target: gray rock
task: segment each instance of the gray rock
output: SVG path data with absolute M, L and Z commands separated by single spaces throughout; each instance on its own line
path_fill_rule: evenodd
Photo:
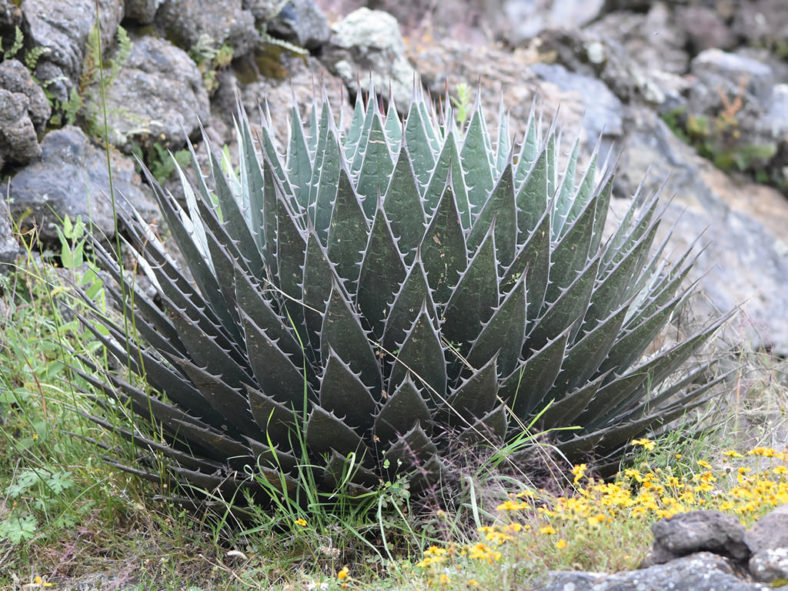
M 106 90 L 106 101 L 110 143 L 129 153 L 134 142 L 150 148 L 155 141 L 166 147 L 179 147 L 185 144 L 187 138 L 198 131 L 200 122 L 207 119 L 209 112 L 209 101 L 199 70 L 185 52 L 164 40 L 147 35 L 135 41 L 128 59 L 113 82 Z M 98 110 L 101 101 L 94 101 L 89 105 L 96 111 L 88 114 L 95 118 L 102 117 Z M 98 87 L 90 90 L 98 97 Z
M 39 157 L 41 153 L 37 138 L 36 131 L 28 113 L 30 107 L 28 98 L 25 94 L 12 92 L 0 87 L 0 169 L 7 163 L 25 164 Z
M 38 132 L 42 132 L 51 114 L 51 106 L 42 88 L 36 84 L 27 68 L 20 61 L 13 59 L 0 62 L 0 87 L 12 92 L 25 94 L 29 100 L 28 111 L 29 117 Z
M 503 31 L 504 38 L 512 45 L 517 45 L 537 35 L 543 30 L 551 28 L 559 28 L 570 29 L 579 28 L 599 17 L 604 7 L 604 0 L 504 0 L 501 7 L 500 16 L 497 20 L 499 26 Z
M 208 44 L 218 49 L 223 43 L 232 47 L 236 58 L 249 53 L 256 46 L 259 36 L 255 26 L 255 19 L 251 12 L 242 8 L 242 0 L 164 0 L 156 16 L 157 23 L 163 27 L 169 38 L 182 48 L 188 50 L 200 45 Z
M 622 103 L 608 88 L 603 82 L 591 77 L 570 72 L 560 64 L 535 64 L 532 69 L 542 79 L 555 85 L 563 91 L 577 93 L 582 100 L 585 112 L 583 124 L 587 138 L 594 141 L 601 136 L 608 135 L 620 136 L 623 131 Z
M 81 214 L 84 221 L 90 219 L 96 231 L 112 238 L 115 229 L 105 151 L 92 145 L 82 131 L 75 127 L 67 127 L 48 133 L 41 144 L 43 154 L 41 160 L 25 167 L 10 180 L 9 203 L 12 216 L 18 217 L 28 210 L 32 213 L 23 220 L 25 224 L 36 224 L 42 241 L 50 243 L 58 241 L 56 229 L 59 217 L 68 216 L 74 219 Z M 131 159 L 112 151 L 111 164 L 117 208 L 124 208 L 126 201 L 137 208 L 146 219 L 153 219 L 157 214 L 155 203 L 149 193 L 142 186 Z
M 650 565 L 663 563 L 674 558 L 705 551 L 713 552 L 739 561 L 749 558 L 750 552 L 744 541 L 744 528 L 734 516 L 717 511 L 697 510 L 684 513 L 656 522 L 652 527 L 654 542 L 651 559 L 647 558 L 646 563 Z
M 315 49 L 321 46 L 328 40 L 330 33 L 328 22 L 318 6 L 311 0 L 290 0 L 268 24 L 268 32 L 307 49 Z
M 248 10 L 252 13 L 256 21 L 266 22 L 272 19 L 276 16 L 277 11 L 280 7 L 280 0 L 243 0 L 243 9 Z
M 7 207 L 4 201 L 0 201 L 0 275 L 6 274 L 15 262 L 16 258 L 22 251 L 15 239 L 13 233 L 12 226 Z
M 41 56 L 36 71 L 36 77 L 43 82 L 50 82 L 48 88 L 58 100 L 64 102 L 68 99 L 70 91 L 78 83 L 85 54 L 88 36 L 96 21 L 96 2 L 92 0 L 70 0 L 66 2 L 59 0 L 27 0 L 21 5 L 25 23 L 26 42 L 33 45 L 48 48 L 48 52 Z M 106 49 L 114 37 L 119 23 L 123 16 L 123 4 L 121 0 L 99 0 L 99 7 L 102 47 Z
M 762 185 L 734 181 L 674 135 L 656 115 L 647 109 L 631 109 L 624 126 L 626 134 L 620 143 L 621 155 L 619 159 L 616 193 L 629 197 L 645 177 L 645 190 L 657 190 L 666 178 L 665 195 L 675 196 L 666 213 L 665 227 L 677 223 L 669 250 L 677 257 L 701 232 L 710 247 L 705 249 L 697 262 L 693 278 L 698 279 L 704 297 L 698 299 L 692 310 L 696 319 L 702 320 L 721 311 L 726 313 L 741 305 L 741 311 L 726 330 L 732 341 L 756 348 L 772 348 L 776 354 L 788 353 L 788 245 L 785 232 L 788 222 L 788 201 L 776 191 Z
M 415 72 L 407 57 L 405 47 L 396 19 L 385 12 L 361 8 L 353 12 L 333 26 L 330 41 L 323 49 L 321 59 L 331 72 L 340 77 L 353 92 L 359 92 L 357 85 L 359 78 L 364 86 L 370 75 L 376 88 L 383 92 L 391 86 L 394 99 L 397 105 L 405 109 L 410 101 Z
M 719 107 L 722 100 L 719 94 L 724 94 L 732 100 L 739 94 L 743 94 L 743 99 L 762 104 L 769 101 L 774 81 L 772 72 L 769 67 L 755 60 L 716 49 L 709 49 L 698 54 L 693 60 L 691 66 L 691 73 L 700 82 L 691 88 L 690 95 L 691 108 L 699 112 L 706 112 Z
M 741 0 L 733 4 L 737 9 L 734 19 L 733 28 L 734 33 L 744 39 L 748 45 L 763 47 L 770 47 L 776 50 L 780 50 L 780 44 L 784 44 L 788 36 L 788 4 L 783 0 Z
M 749 570 L 751 575 L 757 580 L 769 583 L 788 580 L 788 547 L 782 547 L 780 548 L 770 548 L 759 552 L 750 559 L 749 564 Z
M 153 22 L 157 11 L 164 0 L 125 0 L 125 18 L 133 20 L 141 24 L 149 24 Z
M 694 54 L 710 48 L 729 49 L 736 44 L 736 39 L 718 12 L 707 6 L 697 4 L 684 7 L 677 7 L 674 21 L 685 29 L 687 36 L 687 41 Z
M 757 521 L 745 534 L 744 540 L 752 553 L 756 554 L 766 549 L 788 548 L 788 503 L 777 508 Z
M 750 583 L 737 577 L 728 560 L 718 555 L 706 552 L 702 552 L 674 560 L 667 564 L 657 565 L 644 569 L 607 575 L 598 573 L 572 572 L 551 572 L 535 591 L 663 591 L 667 589 L 675 591 L 766 591 L 769 587 L 762 585 Z

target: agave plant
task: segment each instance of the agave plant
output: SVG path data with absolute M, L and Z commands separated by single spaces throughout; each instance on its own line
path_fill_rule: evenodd
M 638 195 L 615 233 L 603 238 L 612 185 L 611 175 L 594 154 L 587 168 L 579 174 L 577 142 L 559 171 L 560 137 L 554 128 L 545 132 L 533 112 L 519 147 L 511 141 L 507 116 L 501 112 L 495 149 L 478 102 L 466 126 L 459 130 L 447 101 L 441 114 L 416 91 L 404 122 L 390 103 L 385 114 L 373 92 L 365 103 L 360 97 L 348 126 L 336 122 L 327 99 L 314 103 L 307 132 L 294 105 L 284 156 L 265 108 L 258 135 L 241 109 L 236 126 L 240 167 L 213 154 L 207 179 L 195 164 L 195 184 L 179 169 L 186 200 L 184 208 L 148 174 L 171 235 L 188 268 L 182 270 L 139 216 L 124 220 L 130 237 L 126 247 L 156 290 L 154 299 L 99 246 L 98 255 L 119 286 L 110 292 L 127 315 L 122 324 L 102 317 L 103 330 L 92 329 L 116 358 L 142 376 L 153 389 L 140 389 L 118 374 L 86 378 L 127 405 L 160 435 L 136 428 L 119 431 L 150 454 L 163 456 L 175 481 L 230 495 L 240 487 L 298 491 L 298 470 L 310 469 L 318 486 L 330 490 L 342 480 L 359 492 L 373 489 L 382 479 L 407 478 L 414 491 L 439 482 L 457 441 L 474 446 L 496 445 L 519 436 L 526 425 L 551 433 L 551 442 L 571 460 L 591 455 L 611 462 L 619 458 L 629 441 L 666 425 L 704 400 L 713 382 L 703 381 L 707 366 L 679 371 L 720 322 L 647 359 L 644 353 L 688 295 L 682 284 L 693 261 L 689 250 L 672 266 L 660 262 L 665 243 L 651 253 L 659 221 L 657 196 Z M 143 461 L 123 467 L 158 481 L 162 476 Z M 128 337 L 132 325 L 140 338 Z

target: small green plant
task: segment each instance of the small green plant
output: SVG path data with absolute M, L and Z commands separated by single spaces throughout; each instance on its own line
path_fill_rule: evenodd
M 9 48 L 3 51 L 3 60 L 6 60 L 14 58 L 23 46 L 24 40 L 24 36 L 22 31 L 17 25 L 15 28 L 15 35 L 14 40 Z
M 232 62 L 234 51 L 230 45 L 224 44 L 217 47 L 213 39 L 207 35 L 202 35 L 195 46 L 190 49 L 189 54 L 197 65 L 202 75 L 205 87 L 209 94 L 213 94 L 218 87 L 217 72 L 227 68 Z
M 472 105 L 470 88 L 466 83 L 461 83 L 456 87 L 457 97 L 451 97 L 451 101 L 457 110 L 456 115 L 456 119 L 459 126 L 462 127 L 467 119 Z
M 132 154 L 136 156 L 141 162 L 146 162 L 153 177 L 160 183 L 162 183 L 171 178 L 179 166 L 182 168 L 187 166 L 191 161 L 191 156 L 188 149 L 182 149 L 171 152 L 165 149 L 160 142 L 153 142 L 151 150 L 146 151 L 138 144 L 132 145 Z

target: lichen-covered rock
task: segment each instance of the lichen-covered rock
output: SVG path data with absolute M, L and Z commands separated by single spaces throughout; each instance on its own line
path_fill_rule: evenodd
M 654 537 L 654 543 L 650 557 L 645 560 L 647 565 L 660 564 L 689 554 L 708 551 L 739 561 L 749 558 L 750 552 L 744 541 L 744 528 L 734 516 L 717 511 L 697 510 L 685 513 L 681 513 L 654 523 L 652 530 Z
M 26 0 L 21 6 L 24 18 L 24 27 L 27 43 L 47 48 L 47 52 L 41 55 L 35 76 L 42 82 L 49 82 L 48 88 L 59 101 L 64 102 L 69 98 L 70 90 L 77 85 L 81 73 L 90 31 L 95 26 L 97 9 L 100 17 L 102 47 L 106 49 L 115 35 L 118 26 L 123 16 L 123 0 L 99 0 L 97 8 L 95 0 Z
M 145 36 L 134 41 L 130 55 L 117 76 L 105 91 L 110 143 L 129 153 L 134 143 L 149 147 L 156 141 L 166 148 L 183 146 L 188 137 L 197 132 L 201 121 L 205 121 L 209 113 L 209 103 L 200 72 L 187 54 L 167 41 L 150 36 Z M 101 121 L 100 101 L 90 102 L 88 116 Z M 92 88 L 91 92 L 98 96 L 98 88 Z
M 497 23 L 496 28 L 502 31 L 503 36 L 511 45 L 517 45 L 535 36 L 543 30 L 556 27 L 567 29 L 579 28 L 589 23 L 599 17 L 605 4 L 604 0 L 503 0 L 499 15 L 492 20 Z
M 42 156 L 40 160 L 22 169 L 11 179 L 9 187 L 9 203 L 12 216 L 16 219 L 29 210 L 30 214 L 23 219 L 26 225 L 37 224 L 39 236 L 44 242 L 56 243 L 58 219 L 67 216 L 73 219 L 81 215 L 84 220 L 90 219 L 97 233 L 112 237 L 115 231 L 105 151 L 92 145 L 82 131 L 76 127 L 67 127 L 48 133 L 41 144 Z M 131 159 L 113 151 L 110 163 L 112 169 L 117 208 L 124 208 L 127 201 L 151 220 L 157 210 L 154 201 L 142 184 Z
M 259 36 L 255 26 L 254 14 L 242 7 L 242 0 L 165 0 L 157 13 L 157 22 L 166 32 L 168 37 L 186 51 L 200 45 L 210 44 L 216 49 L 225 43 L 233 48 L 235 58 L 249 53 L 256 46 Z
M 330 33 L 328 22 L 319 7 L 311 0 L 290 0 L 281 9 L 276 16 L 267 25 L 267 31 L 275 36 L 280 37 L 299 46 L 309 49 L 315 49 L 321 46 L 328 40 Z
M 673 560 L 666 564 L 655 565 L 645 569 L 611 574 L 576 572 L 551 572 L 535 591 L 621 591 L 625 590 L 648 591 L 663 591 L 669 589 L 673 591 L 766 591 L 769 587 L 749 582 L 738 577 L 727 558 L 708 552 L 702 552 Z
M 0 169 L 4 167 L 6 163 L 25 164 L 39 157 L 42 153 L 37 140 L 36 131 L 29 116 L 29 99 L 25 94 L 12 92 L 0 87 Z
M 334 25 L 329 43 L 324 47 L 321 59 L 331 72 L 339 76 L 354 93 L 359 91 L 358 80 L 365 87 L 370 76 L 375 87 L 383 94 L 390 85 L 396 105 L 404 109 L 410 101 L 415 72 L 407 57 L 404 43 L 396 19 L 385 12 L 359 8 Z
M 749 562 L 749 572 L 756 580 L 769 583 L 788 580 L 788 547 L 782 547 L 778 548 L 769 548 L 761 551 L 754 555 Z
M 29 100 L 28 111 L 29 117 L 38 133 L 42 132 L 51 114 L 51 106 L 42 88 L 36 84 L 27 68 L 20 61 L 13 59 L 8 59 L 0 63 L 0 87 L 15 93 L 23 93 Z

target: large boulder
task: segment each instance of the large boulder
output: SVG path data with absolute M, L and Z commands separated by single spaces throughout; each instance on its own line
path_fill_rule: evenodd
M 0 87 L 0 169 L 4 167 L 6 163 L 25 164 L 39 157 L 41 153 L 34 126 L 29 116 L 29 99 L 25 94 L 12 92 Z
M 11 214 L 26 227 L 36 224 L 41 240 L 47 243 L 57 243 L 57 228 L 64 215 L 74 219 L 78 216 L 91 221 L 94 231 L 101 235 L 112 237 L 116 231 L 105 151 L 93 145 L 78 127 L 67 127 L 47 134 L 41 144 L 42 156 L 40 160 L 20 170 L 11 180 L 9 186 L 9 202 Z M 116 208 L 124 208 L 131 204 L 148 220 L 158 215 L 155 202 L 144 187 L 131 159 L 112 150 L 110 165 L 112 169 Z
M 135 21 L 141 24 L 149 24 L 154 21 L 157 11 L 164 0 L 125 0 L 124 5 L 125 13 L 125 18 Z
M 21 4 L 24 20 L 24 30 L 28 44 L 45 48 L 45 52 L 40 56 L 36 70 L 36 77 L 43 83 L 48 83 L 47 88 L 61 103 L 68 100 L 71 90 L 77 86 L 82 70 L 89 34 L 96 24 L 97 10 L 100 16 L 101 41 L 103 50 L 108 47 L 115 35 L 117 27 L 124 15 L 122 0 L 99 0 L 97 5 L 95 0 L 26 0 Z
M 124 63 L 119 73 L 107 88 L 105 94 L 110 143 L 127 152 L 136 144 L 149 149 L 155 142 L 166 148 L 183 146 L 188 138 L 197 132 L 201 121 L 205 121 L 209 114 L 209 99 L 200 72 L 194 63 L 185 52 L 167 41 L 146 35 L 134 41 L 128 60 Z M 98 121 L 103 121 L 101 101 L 93 101 L 87 106 L 90 110 L 88 117 Z M 98 86 L 88 90 L 98 97 Z
M 359 81 L 364 89 L 370 77 L 377 90 L 382 94 L 390 87 L 395 103 L 404 109 L 410 102 L 415 76 L 415 72 L 407 57 L 404 43 L 396 19 L 388 13 L 359 8 L 334 25 L 329 43 L 323 49 L 321 59 L 331 72 L 340 77 L 350 90 L 356 93 L 363 89 L 358 87 Z
M 291 0 L 286 3 L 272 20 L 267 23 L 267 32 L 277 37 L 282 38 L 290 42 L 307 49 L 316 49 L 320 47 L 329 39 L 330 31 L 328 21 L 317 5 L 311 0 Z
M 24 94 L 28 100 L 28 116 L 38 133 L 42 133 L 51 114 L 51 107 L 43 90 L 33 79 L 29 71 L 22 63 L 15 59 L 8 59 L 0 63 L 0 87 L 14 93 Z

